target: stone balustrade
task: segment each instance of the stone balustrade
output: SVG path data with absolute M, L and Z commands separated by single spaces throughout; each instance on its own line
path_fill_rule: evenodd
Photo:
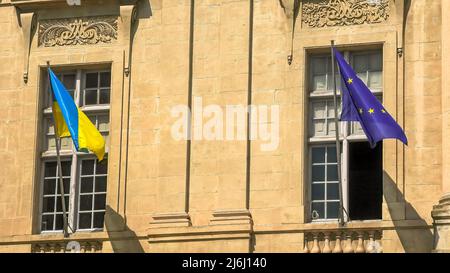
M 32 252 L 35 253 L 98 253 L 102 252 L 102 248 L 103 244 L 101 241 L 51 241 L 47 242 L 41 242 L 32 244 Z
M 373 230 L 361 229 L 352 229 L 342 228 L 344 229 L 324 230 L 317 230 L 305 232 L 304 239 L 305 241 L 303 253 L 381 253 L 382 251 L 381 240 L 383 231 L 374 229 Z

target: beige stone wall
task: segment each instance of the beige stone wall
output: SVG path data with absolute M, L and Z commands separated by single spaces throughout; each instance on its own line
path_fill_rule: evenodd
M 286 64 L 292 43 L 292 15 L 288 16 L 278 0 L 199 0 L 144 0 L 138 6 L 131 54 L 129 54 L 130 9 L 113 1 L 90 1 L 79 8 L 69 7 L 62 0 L 48 6 L 27 4 L 20 7 L 22 11 L 36 11 L 39 20 L 63 17 L 79 17 L 103 14 L 118 16 L 118 39 L 108 44 L 49 47 L 38 47 L 36 33 L 31 42 L 28 83 L 23 83 L 25 39 L 14 5 L 7 1 L 0 3 L 0 98 L 0 219 L 0 252 L 28 252 L 32 245 L 62 241 L 61 235 L 47 237 L 36 234 L 38 187 L 40 102 L 42 91 L 41 69 L 48 59 L 55 66 L 82 65 L 110 63 L 112 69 L 111 130 L 108 178 L 108 210 L 104 232 L 75 235 L 74 240 L 102 242 L 102 252 L 249 252 L 301 252 L 304 247 L 304 232 L 324 229 L 335 230 L 337 225 L 308 224 L 305 212 L 308 207 L 306 125 L 308 110 L 306 82 L 306 62 L 309 53 L 328 48 L 332 39 L 342 48 L 375 47 L 383 48 L 384 80 L 384 104 L 405 129 L 410 141 L 408 148 L 392 140 L 385 141 L 383 158 L 384 172 L 383 220 L 372 223 L 352 223 L 350 229 L 383 229 L 383 252 L 429 252 L 432 241 L 430 210 L 442 194 L 442 184 L 446 177 L 442 167 L 446 157 L 442 150 L 448 143 L 444 141 L 446 98 L 441 92 L 442 67 L 449 62 L 441 56 L 441 0 L 416 0 L 409 5 L 404 38 L 402 1 L 390 1 L 390 13 L 387 22 L 340 27 L 309 28 L 301 24 L 302 14 L 298 16 L 294 32 L 292 65 Z M 280 104 L 280 144 L 277 150 L 268 153 L 260 150 L 261 141 L 176 141 L 171 136 L 172 117 L 170 111 L 173 106 L 190 103 L 197 96 L 201 96 L 204 104 L 216 104 L 224 108 L 227 104 Z M 131 73 L 128 77 L 123 72 L 130 57 Z M 404 48 L 403 56 L 397 56 L 397 48 Z

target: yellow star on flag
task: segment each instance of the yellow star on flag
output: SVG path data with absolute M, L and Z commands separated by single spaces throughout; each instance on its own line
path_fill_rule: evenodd
M 385 114 L 387 113 L 386 110 L 382 109 L 381 112 Z
M 359 110 L 360 114 L 363 114 L 363 109 L 361 107 Z
M 368 112 L 371 114 L 375 114 L 373 113 L 375 112 L 373 108 L 370 108 Z
M 347 84 L 352 84 L 353 83 L 353 79 L 351 78 L 349 78 L 347 82 L 349 83 Z

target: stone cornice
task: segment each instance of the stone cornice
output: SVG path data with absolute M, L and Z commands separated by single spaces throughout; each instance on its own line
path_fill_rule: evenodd
M 21 10 L 26 11 L 35 11 L 40 9 L 44 9 L 56 7 L 65 7 L 69 8 L 74 6 L 69 6 L 66 0 L 5 0 L 0 1 L 0 8 L 3 6 L 13 6 Z M 133 5 L 135 4 L 140 0 L 119 0 L 120 5 Z M 81 0 L 81 6 L 86 5 L 87 1 L 91 4 L 92 2 L 91 0 Z M 118 1 L 110 0 L 116 2 Z

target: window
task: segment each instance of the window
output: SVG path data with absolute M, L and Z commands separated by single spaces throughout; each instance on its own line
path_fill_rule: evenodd
M 335 138 L 335 109 L 333 95 L 333 79 L 330 55 L 311 55 L 309 65 L 309 130 L 308 137 L 310 158 L 309 179 L 310 217 L 312 221 L 332 221 L 339 219 L 339 201 L 340 203 Z M 341 168 L 344 206 L 349 213 L 351 220 L 381 219 L 382 185 L 382 144 L 378 145 L 376 149 L 372 150 L 358 122 L 339 122 L 339 128 L 342 153 L 341 158 Z M 380 50 L 367 52 L 344 52 L 345 57 L 350 63 L 359 77 L 364 81 L 375 95 L 382 100 L 382 54 Z M 340 93 L 340 75 L 336 67 L 338 98 L 338 112 L 341 112 Z
M 77 152 L 70 138 L 61 139 L 61 154 L 65 201 L 68 212 L 68 220 L 71 231 L 91 231 L 103 229 L 106 202 L 107 180 L 107 170 L 108 166 L 107 157 L 109 142 L 109 123 L 111 80 L 110 70 L 85 70 L 55 72 L 72 96 L 77 105 L 87 115 L 106 140 L 106 155 L 104 160 L 99 163 L 94 154 Z M 40 232 L 49 232 L 62 231 L 63 227 L 62 206 L 59 185 L 59 169 L 57 165 L 55 133 L 53 122 L 51 106 L 52 102 L 48 84 L 46 80 L 45 105 L 43 111 L 43 129 L 45 136 L 42 144 L 41 157 L 42 164 L 41 179 Z

